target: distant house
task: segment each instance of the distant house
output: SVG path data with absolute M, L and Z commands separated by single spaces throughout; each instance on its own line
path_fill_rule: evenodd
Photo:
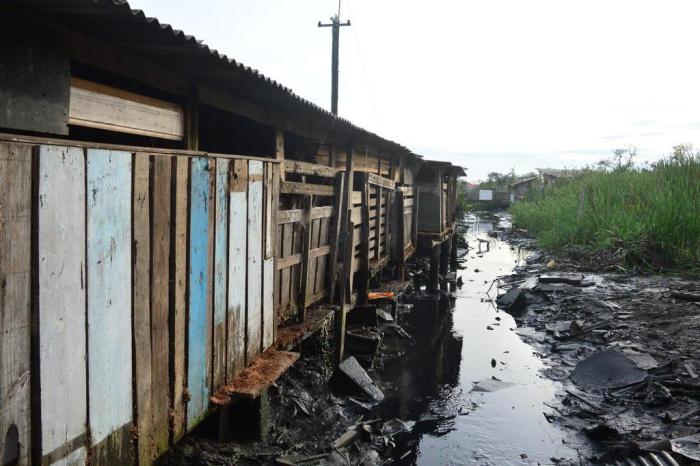
M 542 178 L 543 185 L 546 187 L 558 182 L 563 179 L 569 179 L 573 177 L 575 172 L 573 170 L 559 169 L 551 169 L 548 168 L 544 169 L 536 169 L 539 171 Z
M 514 182 L 511 186 L 511 191 L 512 197 L 511 201 L 515 201 L 522 200 L 529 191 L 536 188 L 539 184 L 539 176 L 531 176 Z

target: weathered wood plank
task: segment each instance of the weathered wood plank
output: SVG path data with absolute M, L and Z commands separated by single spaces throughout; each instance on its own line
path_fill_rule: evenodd
M 306 303 L 306 299 L 311 293 L 308 288 L 309 280 L 309 274 L 311 267 L 309 256 L 309 252 L 311 248 L 311 244 L 313 231 L 313 222 L 310 218 L 311 207 L 313 204 L 313 196 L 309 196 L 304 199 L 304 219 L 302 227 L 301 244 L 302 248 L 301 251 L 302 257 L 300 267 L 300 277 L 298 301 L 299 305 L 299 311 L 298 318 L 300 322 L 304 322 Z
M 234 161 L 230 186 L 229 246 L 229 282 L 236 285 L 228 288 L 227 333 L 227 383 L 231 382 L 245 367 L 245 337 L 246 287 L 247 247 L 247 199 L 248 177 L 248 161 Z
M 216 391 L 225 384 L 226 374 L 226 330 L 228 259 L 228 226 L 229 178 L 229 161 L 224 159 L 218 159 L 216 165 L 215 230 L 214 269 L 213 354 L 212 379 L 212 391 Z
M 55 462 L 67 456 L 82 463 L 88 459 L 85 445 L 87 434 L 87 419 L 86 316 L 85 263 L 86 259 L 85 178 L 85 157 L 82 149 L 54 146 L 41 146 L 39 150 L 38 169 L 38 194 L 34 199 L 38 218 L 36 263 L 37 269 L 37 301 L 38 345 L 39 385 L 36 392 L 36 405 L 40 410 L 40 454 L 42 461 Z
M 303 210 L 299 209 L 295 209 L 293 210 L 280 210 L 278 213 L 278 224 L 281 225 L 285 224 L 290 223 L 300 222 L 303 217 Z
M 188 206 L 189 172 L 190 158 L 185 156 L 180 156 L 175 159 L 174 209 L 174 225 L 173 250 L 174 268 L 171 268 L 173 276 L 172 296 L 173 309 L 170 334 L 172 342 L 171 366 L 173 371 L 171 375 L 172 383 L 172 437 L 174 443 L 183 437 L 186 431 L 186 401 L 185 397 L 186 381 L 186 354 L 187 318 L 186 314 L 187 300 L 188 271 L 187 267 L 188 233 Z
M 272 204 L 271 208 L 272 216 L 270 228 L 274 229 L 271 236 L 274 240 L 273 260 L 271 269 L 272 277 L 271 285 L 273 290 L 272 330 L 272 338 L 273 342 L 277 340 L 277 333 L 279 321 L 280 309 L 279 303 L 280 289 L 280 284 L 279 277 L 276 272 L 277 268 L 277 263 L 281 250 L 281 245 L 277 240 L 280 236 L 280 228 L 276 219 L 277 212 L 279 211 L 280 191 L 280 166 L 275 164 L 268 164 L 269 170 L 271 170 L 272 182 L 272 193 L 271 200 Z
M 170 248 L 171 166 L 171 159 L 155 154 L 152 158 L 151 211 L 152 232 L 151 241 L 151 341 L 152 405 L 154 420 L 154 445 L 158 455 L 168 449 L 169 440 L 169 418 L 170 402 L 169 383 L 170 379 L 169 362 L 169 305 Z
M 87 306 L 88 359 L 89 423 L 92 461 L 96 464 L 133 463 L 130 428 L 133 417 L 132 392 L 132 336 L 131 313 L 132 300 L 131 259 L 132 254 L 131 205 L 132 153 L 90 149 L 87 153 L 87 189 L 90 194 L 87 199 Z
M 248 236 L 247 259 L 247 303 L 246 326 L 246 364 L 249 365 L 260 352 L 262 344 L 262 313 L 263 231 L 263 162 L 253 161 L 249 163 L 248 184 Z
M 148 464 L 156 458 L 153 436 L 152 385 L 151 362 L 150 272 L 150 157 L 147 153 L 136 153 L 133 159 L 133 208 L 132 219 L 133 255 L 132 259 L 133 307 L 132 312 L 133 328 L 135 399 L 136 426 L 138 430 L 137 445 L 137 455 L 139 464 Z
M 285 224 L 281 226 L 282 230 L 282 244 L 281 255 L 278 259 L 277 264 L 277 269 L 281 270 L 280 283 L 280 304 L 283 309 L 290 301 L 290 282 L 291 272 L 288 268 L 298 262 L 285 264 L 284 261 L 290 259 L 292 252 L 292 243 L 294 226 L 290 224 Z
M 281 184 L 280 192 L 284 194 L 312 195 L 325 196 L 332 196 L 334 191 L 333 186 L 322 185 L 302 183 L 298 182 L 282 181 Z
M 395 189 L 395 182 L 390 179 L 383 177 L 373 173 L 368 173 L 367 176 L 368 176 L 367 181 L 369 183 L 383 188 L 390 189 Z
M 340 170 L 332 167 L 304 162 L 291 160 L 284 160 L 284 171 L 287 173 L 292 173 L 306 175 L 311 175 L 325 177 L 335 177 Z
M 211 189 L 209 160 L 205 158 L 192 158 L 190 169 L 190 227 L 189 250 L 189 301 L 188 324 L 188 370 L 187 377 L 189 397 L 187 408 L 187 427 L 189 431 L 200 422 L 207 412 L 209 401 L 207 342 L 208 331 L 207 326 L 209 267 L 208 255 L 209 249 L 209 211 L 211 207 L 209 202 Z
M 0 148 L 0 226 L 0 281 L 3 285 L 0 290 L 0 395 L 0 457 L 10 464 L 29 465 L 31 460 L 30 356 L 31 258 L 30 240 L 31 234 L 31 210 L 32 188 L 31 172 L 32 152 L 30 145 L 1 143 Z M 16 440 L 8 436 L 12 425 L 16 428 Z
M 274 298 L 273 294 L 275 266 L 275 262 L 274 258 L 264 259 L 263 268 L 263 293 L 262 308 L 263 320 L 262 349 L 264 350 L 270 347 L 274 343 L 275 327 L 276 329 Z
M 336 271 L 338 262 L 339 246 L 341 232 L 342 218 L 341 212 L 345 209 L 347 217 L 347 209 L 344 204 L 342 195 L 344 191 L 345 179 L 345 174 L 341 172 L 336 176 L 336 181 L 334 201 L 334 214 L 332 218 L 332 223 L 329 240 L 331 247 L 331 254 L 328 263 L 328 270 L 325 278 L 326 282 L 325 286 L 328 291 L 329 301 L 333 305 L 335 301 L 335 297 L 337 273 Z M 333 149 L 335 153 L 335 146 Z
M 264 196 L 265 200 L 264 205 L 264 236 L 265 240 L 264 249 L 262 303 L 262 349 L 263 351 L 273 344 L 276 325 L 275 322 L 275 315 L 274 284 L 276 247 L 275 243 L 277 223 L 275 219 L 275 214 L 277 210 L 277 206 L 274 199 L 274 176 L 272 164 L 265 164 L 264 169 L 265 180 L 264 185 Z
M 330 217 L 334 215 L 334 206 L 325 206 L 321 207 L 313 207 L 311 210 L 311 219 L 313 220 L 322 218 L 326 218 Z

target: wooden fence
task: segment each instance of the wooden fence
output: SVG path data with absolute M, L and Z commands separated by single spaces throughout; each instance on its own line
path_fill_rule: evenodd
M 210 397 L 232 381 L 256 356 L 275 342 L 277 326 L 293 316 L 303 321 L 305 308 L 322 301 L 352 305 L 355 296 L 365 297 L 370 276 L 396 256 L 398 266 L 416 248 L 417 190 L 374 174 L 356 173 L 354 186 L 345 187 L 345 173 L 334 168 L 293 161 L 160 149 L 148 150 L 43 140 L 39 142 L 0 142 L 0 323 L 4 332 L 0 341 L 0 434 L 21 449 L 20 464 L 40 463 L 149 464 L 196 425 L 210 412 Z M 5 439 L 4 451 L 15 448 Z
M 281 183 L 281 200 L 277 218 L 278 227 L 277 240 L 278 259 L 275 295 L 280 324 L 295 316 L 299 320 L 304 320 L 304 310 L 309 306 L 327 297 L 331 296 L 335 281 L 333 272 L 336 266 L 339 234 L 339 204 L 342 197 L 344 178 L 344 173 L 334 168 L 294 161 L 285 161 L 284 166 L 286 180 Z M 296 177 L 297 181 L 290 181 Z
M 274 245 L 278 166 L 274 161 L 213 156 L 138 152 L 52 145 L 0 143 L 0 184 L 2 192 L 2 227 L 0 235 L 0 273 L 4 286 L 0 316 L 2 324 L 0 387 L 0 433 L 16 430 L 21 464 L 29 464 L 30 451 L 44 463 L 83 463 L 89 456 L 94 464 L 133 463 L 132 435 L 136 440 L 138 461 L 146 465 L 191 429 L 209 412 L 209 395 L 236 376 L 260 352 L 274 343 L 275 327 L 273 315 Z

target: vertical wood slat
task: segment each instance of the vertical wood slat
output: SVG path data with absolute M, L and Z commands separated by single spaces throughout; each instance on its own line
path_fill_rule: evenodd
M 370 233 L 369 202 L 370 198 L 369 193 L 369 185 L 367 181 L 367 174 L 364 172 L 362 180 L 362 219 L 360 251 L 360 274 L 358 288 L 358 302 L 361 306 L 367 303 L 367 296 L 369 277 L 369 241 Z M 375 247 L 377 244 L 377 239 L 375 236 Z
M 21 466 L 30 465 L 31 457 L 30 378 L 30 361 L 31 249 L 30 245 L 31 229 L 32 176 L 31 169 L 32 154 L 30 145 L 2 143 L 0 147 L 0 281 L 3 285 L 0 289 L 0 356 L 0 423 L 0 457 Z M 11 425 L 17 430 L 11 434 Z
M 310 263 L 309 265 L 309 251 L 311 246 L 312 230 L 313 223 L 311 219 L 311 211 L 313 203 L 313 196 L 306 196 L 304 200 L 304 209 L 302 225 L 302 232 L 301 239 L 302 243 L 300 271 L 300 280 L 298 298 L 298 321 L 303 322 L 305 318 L 305 311 L 307 303 Z
M 265 259 L 263 265 L 263 299 L 262 303 L 263 311 L 263 326 L 262 345 L 263 351 L 273 344 L 275 337 L 276 324 L 275 313 L 275 288 L 276 252 L 278 193 L 276 189 L 276 167 L 272 164 L 265 164 L 266 181 L 265 186 L 265 243 Z
M 186 346 L 187 324 L 186 314 L 188 275 L 187 263 L 188 245 L 188 207 L 189 169 L 190 159 L 186 156 L 179 156 L 174 159 L 175 166 L 174 203 L 173 250 L 174 267 L 171 267 L 172 273 L 173 312 L 170 318 L 171 353 L 172 381 L 171 391 L 172 395 L 172 437 L 173 443 L 178 441 L 186 432 L 186 401 L 184 396 L 186 376 Z
M 36 301 L 34 318 L 38 325 L 38 334 L 34 341 L 38 346 L 38 386 L 34 392 L 39 398 L 34 405 L 40 408 L 37 435 L 40 439 L 37 456 L 42 462 L 73 461 L 84 463 L 87 459 L 85 444 L 87 435 L 86 324 L 86 278 L 85 159 L 83 149 L 56 146 L 40 146 L 38 158 L 38 195 L 34 199 L 38 224 L 35 229 L 37 250 L 36 259 Z
M 246 327 L 246 364 L 250 364 L 261 351 L 262 339 L 262 308 L 263 236 L 263 163 L 259 161 L 250 161 L 248 176 L 248 224 L 247 269 L 247 304 Z
M 92 461 L 96 464 L 133 463 L 131 444 L 132 398 L 131 271 L 131 204 L 132 154 L 127 152 L 89 149 L 87 153 L 87 304 L 89 420 Z
M 341 234 L 342 218 L 342 213 L 343 209 L 347 210 L 348 206 L 344 205 L 342 193 L 344 193 L 345 177 L 344 172 L 339 172 L 336 176 L 334 196 L 334 215 L 332 223 L 329 242 L 331 246 L 331 251 L 328 263 L 328 269 L 325 277 L 329 298 L 329 303 L 333 304 L 335 302 L 336 272 L 338 260 L 339 244 Z M 335 150 L 335 146 L 332 148 Z
M 225 384 L 226 376 L 226 325 L 228 262 L 228 231 L 229 215 L 228 211 L 229 193 L 229 160 L 218 158 L 216 166 L 215 227 L 214 274 L 213 351 L 212 380 L 212 391 L 216 391 Z
M 169 312 L 170 308 L 169 297 L 170 253 L 171 164 L 169 156 L 152 155 L 151 206 L 151 330 L 152 407 L 154 420 L 154 435 L 153 440 L 157 456 L 167 450 L 169 442 L 169 412 L 170 408 L 169 389 Z
M 208 259 L 209 247 L 210 174 L 209 159 L 202 157 L 191 158 L 190 175 L 190 211 L 189 268 L 188 345 L 188 357 L 187 384 L 190 398 L 187 407 L 187 427 L 189 431 L 202 420 L 208 408 L 209 399 L 208 378 L 208 331 L 207 327 L 209 276 L 209 263 Z
M 157 457 L 154 448 L 153 429 L 151 355 L 150 290 L 150 155 L 143 153 L 135 153 L 133 164 L 133 200 L 132 221 L 133 255 L 132 259 L 133 301 L 132 315 L 133 323 L 133 332 L 135 395 L 135 408 L 136 426 L 138 430 L 137 445 L 137 455 L 139 464 L 149 464 Z
M 247 217 L 248 162 L 244 160 L 234 160 L 233 165 L 232 178 L 230 184 L 229 249 L 229 258 L 228 262 L 230 283 L 236 286 L 229 286 L 228 293 L 227 328 L 227 382 L 231 381 L 245 367 L 246 281 L 247 253 Z

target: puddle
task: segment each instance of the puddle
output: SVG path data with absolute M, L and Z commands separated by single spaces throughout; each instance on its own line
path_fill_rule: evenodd
M 553 412 L 545 403 L 554 405 L 558 385 L 538 374 L 544 365 L 532 348 L 515 333 L 516 323 L 510 315 L 497 309 L 488 299 L 495 298 L 496 286 L 490 287 L 495 278 L 509 273 L 517 264 L 525 259 L 525 255 L 487 234 L 501 218 L 471 216 L 467 238 L 471 247 L 465 269 L 458 271 L 465 283 L 454 302 L 437 303 L 433 300 L 416 302 L 414 311 L 406 317 L 405 328 L 417 340 L 404 357 L 386 360 L 380 372 L 382 380 L 389 380 L 396 386 L 385 388 L 386 399 L 379 413 L 386 418 L 396 417 L 417 423 L 411 433 L 402 442 L 404 448 L 396 448 L 395 464 L 468 464 L 493 465 L 554 464 L 553 458 L 578 459 L 576 447 L 568 442 L 565 432 L 545 419 L 544 412 Z M 495 391 L 473 391 L 474 384 L 486 379 L 493 383 L 480 384 Z M 489 251 L 478 256 L 480 238 L 483 251 L 488 240 Z M 504 382 L 499 384 L 492 376 Z

